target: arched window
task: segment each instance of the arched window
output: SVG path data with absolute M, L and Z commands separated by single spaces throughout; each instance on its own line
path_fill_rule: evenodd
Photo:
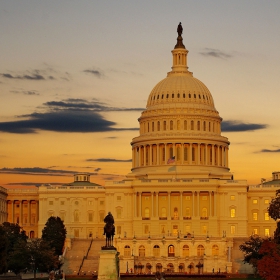
M 180 130 L 180 120 L 177 120 L 177 130 Z
M 187 130 L 187 122 L 188 121 L 184 120 L 184 130 Z
M 174 272 L 174 265 L 171 263 L 170 262 L 167 266 L 167 272 L 172 273 Z
M 185 267 L 184 263 L 180 263 L 179 266 L 179 272 L 184 272 L 185 271 Z
M 170 130 L 173 130 L 173 121 L 171 119 L 170 124 Z
M 74 222 L 79 222 L 79 212 L 80 211 L 76 210 L 74 212 Z
M 194 130 L 194 121 L 192 119 L 191 124 L 191 130 Z
M 167 214 L 166 209 L 164 206 L 161 210 L 161 217 L 167 217 Z
M 162 272 L 162 264 L 161 263 L 157 263 L 156 266 L 156 271 L 158 272 Z
M 141 257 L 145 257 L 145 248 L 142 244 L 140 247 L 139 245 L 139 256 Z
M 34 231 L 30 231 L 30 238 L 35 238 L 35 234 Z
M 147 218 L 151 217 L 150 216 L 150 210 L 147 206 L 145 209 L 144 216 Z
M 176 160 L 180 160 L 181 156 L 181 154 L 180 149 L 181 151 L 180 146 L 177 146 L 176 151 Z
M 124 248 L 124 257 L 130 257 L 131 255 L 131 249 L 129 245 L 126 245 Z
M 197 250 L 197 256 L 200 257 L 204 256 L 205 249 L 203 245 L 198 245 Z
M 204 120 L 203 125 L 203 130 L 206 131 L 206 122 Z
M 184 245 L 183 248 L 183 257 L 189 257 L 189 246 L 188 245 Z
M 218 256 L 219 254 L 219 247 L 217 245 L 213 245 L 212 248 L 212 255 L 214 256 Z
M 197 130 L 200 131 L 200 121 L 198 121 L 197 124 Z
M 236 217 L 236 212 L 235 208 L 231 208 L 230 211 L 230 217 L 232 218 Z
M 157 125 L 157 130 L 160 131 L 160 122 L 158 120 Z
M 168 257 L 174 257 L 175 255 L 175 249 L 173 245 L 169 245 L 168 248 Z
M 155 257 L 159 257 L 160 255 L 160 247 L 157 245 L 156 244 L 153 248 L 153 256 Z
M 165 132 L 166 128 L 166 121 L 163 121 L 163 129 Z
M 154 122 L 152 122 L 152 131 L 154 131 Z

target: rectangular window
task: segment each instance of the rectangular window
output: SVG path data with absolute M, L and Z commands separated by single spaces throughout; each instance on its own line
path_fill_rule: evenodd
M 255 212 L 253 214 L 253 220 L 256 221 L 258 220 L 258 214 L 259 213 Z
M 205 201 L 207 201 L 207 196 L 202 196 L 202 200 Z
M 145 196 L 145 201 L 149 201 L 149 196 Z
M 185 231 L 186 233 L 190 233 L 191 230 L 190 225 L 186 225 L 185 227 Z
M 144 225 L 144 234 L 149 234 L 149 225 Z
M 49 201 L 49 205 L 53 205 L 53 201 Z
M 120 208 L 119 207 L 116 211 L 117 213 L 117 218 L 120 219 L 121 217 L 122 212 Z
M 64 205 L 65 203 L 65 201 L 60 201 L 60 205 Z
M 185 196 L 185 200 L 190 200 L 190 196 Z
M 236 230 L 236 229 L 235 225 L 231 225 L 230 230 L 231 230 L 231 234 L 235 234 Z
M 178 225 L 173 225 L 173 235 L 178 235 Z
M 253 229 L 253 234 L 257 234 L 256 235 L 258 234 L 258 229 L 256 228 Z
M 234 201 L 235 200 L 235 196 L 233 195 L 231 195 L 230 198 L 230 200 Z
M 268 237 L 270 236 L 270 231 L 267 227 L 265 230 L 265 236 Z
M 100 205 L 104 205 L 104 201 L 100 201 Z
M 117 196 L 117 200 L 120 201 L 121 201 L 121 196 Z
M 104 213 L 102 212 L 100 213 L 99 214 L 99 220 L 100 222 L 104 222 Z
M 257 204 L 258 202 L 258 200 L 257 199 L 253 199 L 253 204 Z
M 91 222 L 93 221 L 93 213 L 88 213 L 88 221 Z
M 233 218 L 235 217 L 235 210 L 236 209 L 232 208 L 230 214 L 232 219 Z
M 268 212 L 265 212 L 264 220 L 265 219 L 267 222 L 269 220 L 269 216 Z
M 202 234 L 206 234 L 207 232 L 207 226 L 205 225 L 203 226 L 202 227 Z
M 120 235 L 121 233 L 121 226 L 117 226 L 117 234 Z
M 88 205 L 93 205 L 93 201 L 88 201 Z
M 265 199 L 264 202 L 264 204 L 269 204 L 269 200 L 267 199 Z

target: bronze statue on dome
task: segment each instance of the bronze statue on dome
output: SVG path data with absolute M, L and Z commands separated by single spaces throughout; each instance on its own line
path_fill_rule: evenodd
M 179 36 L 181 36 L 183 32 L 183 28 L 181 24 L 181 22 L 180 22 L 177 28 L 178 37 Z

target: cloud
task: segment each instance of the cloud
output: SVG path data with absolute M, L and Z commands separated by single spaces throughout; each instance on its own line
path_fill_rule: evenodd
M 118 159 L 104 158 L 98 158 L 96 159 L 86 159 L 86 161 L 102 162 L 132 162 L 132 159 L 122 160 Z
M 0 131 L 11 133 L 17 133 L 22 134 L 35 133 L 40 130 L 60 132 L 96 132 L 119 131 L 131 131 L 139 130 L 139 128 L 118 128 L 114 127 L 118 123 L 107 120 L 101 115 L 102 112 L 111 111 L 140 111 L 144 108 L 122 108 L 110 107 L 103 103 L 95 100 L 89 101 L 82 99 L 68 99 L 66 100 L 45 102 L 43 108 L 46 112 L 36 112 L 27 115 L 17 116 L 17 118 L 24 118 L 26 119 L 6 122 L 0 122 Z
M 83 70 L 84 73 L 88 73 L 93 75 L 99 78 L 102 78 L 100 77 L 104 76 L 104 74 L 98 70 L 91 69 L 90 69 Z
M 280 149 L 271 150 L 269 149 L 263 149 L 259 152 L 264 153 L 280 153 Z
M 97 172 L 101 170 L 101 168 L 98 168 L 94 169 L 95 172 Z
M 238 132 L 249 131 L 253 131 L 267 128 L 268 126 L 265 124 L 252 124 L 234 120 L 229 120 L 231 121 L 223 121 L 221 127 L 223 132 Z
M 28 90 L 30 91 L 23 90 L 19 91 L 13 90 L 15 91 L 9 91 L 12 93 L 17 94 L 32 95 L 41 95 L 35 90 Z
M 205 50 L 199 53 L 205 56 L 209 56 L 217 58 L 223 58 L 221 59 L 231 58 L 232 56 L 233 55 L 224 52 L 217 49 L 205 48 Z
M 65 176 L 71 174 L 77 173 L 77 171 L 61 170 L 57 170 L 49 168 L 31 167 L 19 168 L 21 167 L 13 168 L 5 168 L 5 167 L 0 169 L 0 173 L 11 174 L 19 174 L 38 175 L 43 175 L 47 174 L 49 176 Z
M 34 73 L 36 74 L 26 75 L 20 75 L 14 76 L 10 74 L 6 73 L 1 73 L 0 75 L 5 78 L 11 79 L 15 79 L 30 80 L 45 80 L 46 78 L 39 74 Z M 53 80 L 53 77 L 52 78 Z

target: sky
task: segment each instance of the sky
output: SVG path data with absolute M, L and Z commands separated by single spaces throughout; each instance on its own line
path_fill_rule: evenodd
M 260 183 L 261 178 L 270 179 L 273 171 L 279 171 L 280 149 L 280 125 L 279 120 L 280 88 L 280 16 L 280 1 L 238 0 L 233 1 L 215 0 L 188 0 L 169 1 L 163 0 L 95 1 L 51 0 L 47 1 L 27 0 L 0 1 L 0 185 L 4 187 L 39 185 L 45 183 L 59 184 L 73 181 L 73 174 L 77 172 L 91 173 L 91 182 L 102 184 L 108 180 L 122 180 L 131 170 L 131 139 L 139 135 L 138 119 L 146 106 L 147 99 L 152 89 L 171 70 L 172 62 L 171 51 L 176 43 L 178 22 L 182 22 L 184 44 L 189 51 L 188 58 L 189 70 L 208 87 L 214 99 L 215 106 L 223 120 L 221 133 L 230 140 L 229 163 L 230 169 L 236 179 L 247 180 L 249 185 Z

